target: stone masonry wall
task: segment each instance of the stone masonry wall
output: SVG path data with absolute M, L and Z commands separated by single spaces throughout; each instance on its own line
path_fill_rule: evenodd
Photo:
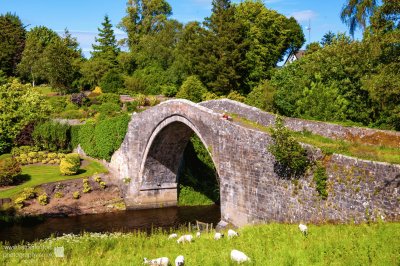
M 327 169 L 328 179 L 328 200 L 322 200 L 316 191 L 312 170 L 306 176 L 299 179 L 298 183 L 280 178 L 274 171 L 275 160 L 267 148 L 273 141 L 267 133 L 244 127 L 233 122 L 222 119 L 220 111 L 230 105 L 228 112 L 241 114 L 245 109 L 252 110 L 253 108 L 230 101 L 214 101 L 198 104 L 183 100 L 168 101 L 141 113 L 133 115 L 125 139 L 120 148 L 113 156 L 110 163 L 110 170 L 119 181 L 129 177 L 131 182 L 122 185 L 127 206 L 137 206 L 144 202 L 150 201 L 159 207 L 164 197 L 170 204 L 174 195 L 173 184 L 159 184 L 159 173 L 155 169 L 163 169 L 162 165 L 174 172 L 171 162 L 177 162 L 182 149 L 173 148 L 176 138 L 173 128 L 181 129 L 185 126 L 199 136 L 209 151 L 216 167 L 219 178 L 221 202 L 221 219 L 239 226 L 247 224 L 276 221 L 287 222 L 323 222 L 327 221 L 344 222 L 354 221 L 359 222 L 380 217 L 389 220 L 400 220 L 400 166 L 374 162 L 334 154 L 325 158 L 318 149 L 307 146 L 310 158 L 321 160 Z M 145 170 L 148 157 L 150 165 L 163 164 L 156 167 L 151 166 L 151 174 Z M 163 154 L 150 151 L 160 150 L 153 145 L 165 145 Z M 257 117 L 256 109 L 248 113 L 248 118 L 253 120 L 250 115 Z M 161 136 L 172 141 L 161 141 L 157 136 Z M 155 201 L 151 201 L 151 195 L 159 198 Z M 267 115 L 261 115 L 259 119 L 267 119 Z M 183 137 L 182 142 L 187 140 Z
M 295 131 L 301 131 L 305 129 L 315 134 L 331 138 L 347 139 L 352 140 L 360 140 L 365 143 L 376 144 L 384 144 L 400 148 L 400 132 L 393 131 L 379 130 L 357 127 L 347 127 L 335 124 L 294 118 L 285 118 L 285 125 L 289 128 Z M 269 126 L 273 125 L 275 122 L 275 116 L 274 114 L 262 111 L 260 109 L 227 99 L 222 99 L 220 100 L 213 100 L 200 103 L 200 105 L 204 106 L 218 112 L 224 112 L 233 113 L 252 121 L 259 123 L 260 125 Z

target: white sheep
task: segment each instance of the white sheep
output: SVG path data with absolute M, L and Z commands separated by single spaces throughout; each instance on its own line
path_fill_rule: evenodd
M 228 232 L 228 237 L 229 239 L 235 237 L 240 236 L 238 235 L 240 234 L 235 231 L 231 229 L 229 229 Z
M 177 238 L 179 236 L 175 233 L 171 234 L 170 234 L 168 238 L 169 239 Z
M 201 236 L 201 232 L 199 231 L 196 233 L 196 237 L 199 238 Z
M 299 227 L 300 231 L 306 236 L 307 236 L 308 230 L 307 226 L 301 223 L 300 222 Z
M 191 235 L 184 235 L 180 237 L 177 241 L 177 243 L 192 242 L 193 238 L 193 236 Z
M 217 232 L 216 234 L 215 232 L 214 239 L 217 240 L 221 239 L 224 235 L 224 234 Z
M 184 264 L 184 257 L 183 255 L 179 255 L 175 260 L 175 266 L 183 266 Z
M 168 266 L 169 264 L 169 259 L 166 257 L 162 257 L 160 258 L 149 260 L 146 258 L 144 258 L 144 264 L 147 264 L 151 266 Z
M 231 253 L 231 260 L 238 263 L 246 262 L 250 262 L 250 258 L 243 253 L 243 252 L 236 250 L 232 250 Z

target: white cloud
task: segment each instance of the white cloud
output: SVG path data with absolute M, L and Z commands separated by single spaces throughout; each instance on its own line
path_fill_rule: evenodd
M 294 17 L 298 22 L 302 22 L 307 21 L 316 17 L 317 15 L 318 14 L 311 10 L 304 10 L 302 11 L 294 12 L 290 14 L 290 17 Z

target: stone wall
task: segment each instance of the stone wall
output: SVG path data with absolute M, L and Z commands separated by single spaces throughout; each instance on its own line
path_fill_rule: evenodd
M 228 112 L 240 114 L 247 110 L 248 119 L 264 121 L 268 121 L 268 114 L 263 115 L 258 109 L 230 101 L 214 101 L 198 104 L 183 100 L 171 100 L 163 103 L 141 113 L 133 115 L 125 139 L 120 148 L 113 156 L 109 166 L 115 177 L 122 181 L 128 178 L 130 182 L 120 182 L 128 207 L 136 208 L 147 207 L 160 207 L 173 204 L 176 191 L 178 165 L 181 160 L 184 146 L 191 134 L 197 134 L 208 149 L 215 164 L 219 179 L 221 204 L 221 219 L 238 226 L 249 224 L 275 221 L 286 222 L 323 222 L 327 221 L 344 222 L 354 221 L 359 222 L 382 217 L 387 220 L 399 220 L 400 210 L 400 166 L 361 160 L 336 154 L 325 158 L 318 149 L 307 146 L 310 158 L 322 161 L 327 170 L 328 177 L 328 200 L 322 200 L 315 189 L 312 170 L 297 182 L 280 178 L 274 171 L 275 160 L 267 148 L 273 141 L 267 133 L 244 127 L 234 122 L 223 119 L 219 112 L 229 108 Z
M 295 131 L 301 131 L 305 129 L 319 135 L 331 138 L 354 140 L 359 140 L 363 142 L 378 145 L 386 145 L 400 148 L 400 132 L 394 131 L 379 130 L 357 127 L 347 127 L 335 124 L 294 118 L 285 118 L 285 125 L 289 128 Z M 227 99 L 222 99 L 220 100 L 213 100 L 200 103 L 200 105 L 204 106 L 218 112 L 223 112 L 232 113 L 265 126 L 270 126 L 274 124 L 275 120 L 275 116 L 274 114 L 262 111 L 260 109 Z

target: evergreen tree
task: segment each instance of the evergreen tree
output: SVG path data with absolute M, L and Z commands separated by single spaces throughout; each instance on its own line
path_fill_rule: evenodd
M 97 44 L 92 44 L 93 50 L 92 54 L 93 58 L 102 57 L 108 59 L 112 64 L 116 64 L 116 58 L 119 52 L 119 50 L 112 26 L 112 25 L 107 14 L 106 16 L 105 14 L 104 21 L 102 24 L 102 28 L 98 28 L 99 33 L 95 40 Z
M 8 13 L 4 15 L 0 15 L 0 68 L 7 76 L 16 75 L 16 68 L 22 57 L 22 53 L 24 49 L 25 44 L 26 32 L 25 27 L 22 23 L 18 16 Z
M 336 36 L 332 31 L 329 31 L 325 34 L 324 34 L 320 43 L 322 46 L 331 45 L 333 42 Z

